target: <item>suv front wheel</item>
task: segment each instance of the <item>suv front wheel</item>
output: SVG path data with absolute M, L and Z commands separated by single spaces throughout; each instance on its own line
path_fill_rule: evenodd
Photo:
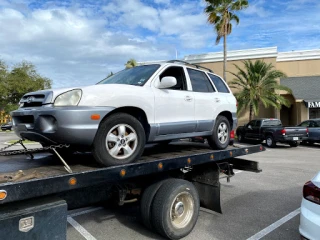
M 212 149 L 217 150 L 221 150 L 227 148 L 229 144 L 230 138 L 230 130 L 231 132 L 230 124 L 227 118 L 223 116 L 218 116 L 215 123 L 213 131 L 213 134 L 207 138 L 208 142 L 208 143 Z
M 124 113 L 117 113 L 108 117 L 101 123 L 95 138 L 92 151 L 93 155 L 97 162 L 98 162 L 105 166 L 110 166 L 126 164 L 131 163 L 137 160 L 142 154 L 145 146 L 146 138 L 144 129 L 140 121 L 134 117 L 128 114 Z

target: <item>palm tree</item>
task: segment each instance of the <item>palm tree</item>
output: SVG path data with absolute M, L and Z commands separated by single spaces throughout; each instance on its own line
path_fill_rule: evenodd
M 216 32 L 217 33 L 216 44 L 219 44 L 221 38 L 224 37 L 224 53 L 223 76 L 226 81 L 227 52 L 227 37 L 232 31 L 232 21 L 239 25 L 239 17 L 234 12 L 247 8 L 249 5 L 247 0 L 205 0 L 207 5 L 204 11 L 207 15 L 207 21 L 211 24 L 213 24 Z
M 235 77 L 230 83 L 231 88 L 239 89 L 240 91 L 234 94 L 238 102 L 238 113 L 245 110 L 249 107 L 249 120 L 252 121 L 252 115 L 258 115 L 259 111 L 259 104 L 262 103 L 266 107 L 272 106 L 280 110 L 281 105 L 290 106 L 290 102 L 285 98 L 276 92 L 276 90 L 283 90 L 292 93 L 291 89 L 278 83 L 277 79 L 281 78 L 286 77 L 285 73 L 275 69 L 272 63 L 268 64 L 261 60 L 258 60 L 253 63 L 251 60 L 246 60 L 242 62 L 246 68 L 242 69 L 234 63 L 234 65 L 237 69 L 239 73 L 230 73 Z
M 126 64 L 125 63 L 126 68 L 130 68 L 134 67 L 138 65 L 135 59 L 129 59 Z

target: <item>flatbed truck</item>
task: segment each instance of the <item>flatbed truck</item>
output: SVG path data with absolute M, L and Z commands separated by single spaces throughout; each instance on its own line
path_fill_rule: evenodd
M 58 158 L 50 153 L 43 152 L 35 153 L 33 158 L 27 155 L 0 156 L 0 239 L 15 240 L 42 239 L 40 240 L 66 239 L 68 210 L 75 209 L 101 203 L 107 203 L 121 205 L 136 202 L 140 203 L 141 222 L 151 230 L 156 232 L 169 239 L 179 239 L 189 234 L 192 230 L 196 223 L 200 206 L 217 212 L 222 213 L 220 202 L 220 179 L 224 177 L 228 180 L 234 175 L 233 169 L 255 172 L 261 172 L 258 162 L 241 159 L 242 156 L 261 152 L 265 150 L 262 145 L 244 146 L 231 146 L 224 150 L 213 151 L 206 144 L 180 141 L 168 145 L 154 144 L 147 146 L 141 159 L 136 163 L 105 168 L 97 165 L 90 154 L 76 154 L 65 160 L 72 170 L 72 174 L 66 171 Z

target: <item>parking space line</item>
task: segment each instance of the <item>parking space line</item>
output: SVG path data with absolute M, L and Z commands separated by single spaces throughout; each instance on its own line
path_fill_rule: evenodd
M 246 240 L 258 240 L 262 238 L 279 227 L 283 224 L 290 220 L 296 216 L 300 213 L 300 208 L 299 208 L 294 211 L 290 213 L 284 217 L 267 227 L 251 237 Z
M 94 207 L 96 208 L 92 208 L 78 212 L 73 213 L 68 215 L 68 216 L 73 217 L 79 216 L 81 215 L 90 213 L 95 211 L 105 209 L 102 207 Z
M 72 225 L 86 240 L 97 240 L 96 238 L 92 236 L 89 232 L 76 221 L 71 217 L 67 217 L 67 219 L 68 223 Z

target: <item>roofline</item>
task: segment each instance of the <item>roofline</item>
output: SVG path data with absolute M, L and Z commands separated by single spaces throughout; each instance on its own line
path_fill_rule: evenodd
M 278 52 L 277 47 L 270 47 L 266 48 L 246 49 L 242 50 L 228 51 L 227 56 L 227 60 L 230 61 L 251 59 L 268 58 L 276 58 L 276 62 L 294 61 L 320 59 L 320 49 L 307 50 L 284 52 Z M 191 63 L 200 63 L 219 62 L 223 62 L 223 52 L 208 52 L 210 53 L 187 55 L 182 59 Z

